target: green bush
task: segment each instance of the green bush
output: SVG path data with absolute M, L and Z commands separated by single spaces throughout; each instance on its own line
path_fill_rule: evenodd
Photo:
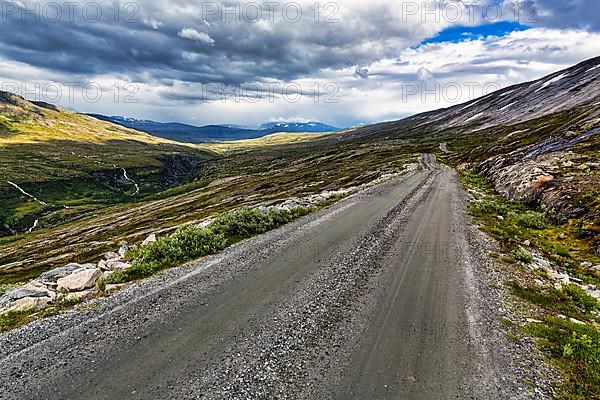
M 508 213 L 509 209 L 508 205 L 497 201 L 484 200 L 474 204 L 472 210 L 477 215 L 489 215 L 489 214 L 505 216 Z
M 521 248 L 517 248 L 517 249 L 511 251 L 510 253 L 512 257 L 519 261 L 530 264 L 533 259 L 533 257 L 531 253 Z
M 596 299 L 589 295 L 582 289 L 578 285 L 572 284 L 568 284 L 562 288 L 562 293 L 566 296 L 570 298 L 577 306 L 589 312 L 599 309 L 599 303 Z
M 179 229 L 170 237 L 171 247 L 179 250 L 181 254 L 174 254 L 178 262 L 183 257 L 189 257 L 193 258 L 200 257 L 220 251 L 227 247 L 227 241 L 222 233 L 217 233 L 211 228 L 200 228 L 193 225 L 188 225 Z
M 140 279 L 151 275 L 162 269 L 169 268 L 182 264 L 190 260 L 219 252 L 239 240 L 263 233 L 283 225 L 308 213 L 310 210 L 303 208 L 299 208 L 288 211 L 273 211 L 263 212 L 253 209 L 246 208 L 220 216 L 212 223 L 208 227 L 200 228 L 194 225 L 187 225 L 180 228 L 170 236 L 162 238 L 148 245 L 130 251 L 126 256 L 132 260 L 132 266 L 128 269 L 116 271 L 108 277 L 107 283 L 120 283 Z
M 594 327 L 586 324 L 577 324 L 561 318 L 546 318 L 543 324 L 531 324 L 526 327 L 526 331 L 534 336 L 540 338 L 542 347 L 549 352 L 554 360 L 565 373 L 565 381 L 560 388 L 559 399 L 579 400 L 596 399 L 600 398 L 600 331 Z
M 542 229 L 547 226 L 544 215 L 542 213 L 533 211 L 527 211 L 522 213 L 515 213 L 514 218 L 516 224 L 520 226 L 525 228 Z

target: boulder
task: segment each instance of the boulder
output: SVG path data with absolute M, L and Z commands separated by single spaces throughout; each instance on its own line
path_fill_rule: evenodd
M 46 284 L 49 283 L 56 283 L 58 279 L 63 278 L 69 275 L 74 271 L 83 268 L 83 266 L 79 264 L 75 263 L 71 263 L 62 267 L 56 268 L 52 270 L 46 272 L 40 275 L 39 280 L 40 281 Z
M 156 241 L 157 239 L 155 234 L 151 234 L 143 241 L 141 245 L 144 246 L 145 246 Z
M 61 291 L 75 292 L 80 291 L 94 287 L 95 284 L 101 275 L 101 271 L 98 269 L 80 269 L 73 272 L 71 275 L 58 279 L 57 283 L 58 285 L 58 290 Z
M 43 308 L 52 301 L 52 297 L 24 297 L 10 303 L 7 307 L 3 307 L 0 312 L 2 314 L 14 311 L 19 311 L 38 310 Z
M 113 263 L 109 263 L 110 270 L 114 271 L 115 270 L 126 269 L 131 267 L 131 265 L 130 263 L 122 262 L 111 262 Z
M 20 288 L 9 291 L 5 294 L 9 299 L 13 301 L 28 297 L 44 297 L 48 296 L 49 291 L 45 290 L 44 291 L 38 290 L 33 290 L 26 288 Z
M 27 284 L 18 288 L 8 291 L 5 295 L 10 301 L 14 301 L 22 298 L 29 297 L 49 297 L 53 300 L 56 295 L 53 291 L 48 289 L 46 285 L 39 281 L 35 280 Z

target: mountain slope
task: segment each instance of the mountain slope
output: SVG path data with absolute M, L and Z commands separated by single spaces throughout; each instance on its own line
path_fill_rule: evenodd
M 205 143 L 217 141 L 225 141 L 242 140 L 260 138 L 274 133 L 287 132 L 296 132 L 300 133 L 309 132 L 333 132 L 340 129 L 317 122 L 299 123 L 293 123 L 283 122 L 263 124 L 257 129 L 242 128 L 228 125 L 217 125 L 195 126 L 176 122 L 163 123 L 147 120 L 141 120 L 116 116 L 107 116 L 96 114 L 88 114 L 93 117 L 105 121 L 110 122 L 141 131 L 160 137 L 185 143 Z
M 85 116 L 45 103 L 33 103 L 11 93 L 0 92 L 0 196 L 2 200 L 0 207 L 0 237 L 16 232 L 24 232 L 36 225 L 37 228 L 67 220 L 103 205 L 132 201 L 188 180 L 186 169 L 194 166 L 208 156 L 207 152 L 164 139 Z M 41 201 L 36 203 L 27 193 Z
M 583 106 L 597 107 L 600 100 L 600 56 L 534 81 L 511 86 L 491 93 L 463 104 L 415 115 L 399 121 L 393 121 L 355 129 L 351 132 L 353 136 L 358 136 L 374 134 L 383 135 L 390 130 L 430 126 L 437 131 L 454 128 L 464 130 L 473 130 L 518 123 L 537 118 L 542 116 Z
M 558 222 L 570 225 L 579 232 L 579 236 L 589 241 L 595 253 L 600 256 L 600 180 L 600 56 L 537 80 L 506 88 L 461 105 L 417 115 L 398 121 L 379 124 L 350 131 L 345 139 L 365 144 L 378 142 L 383 145 L 420 139 L 420 143 L 431 151 L 438 151 L 438 143 L 445 143 L 450 152 L 439 154 L 444 161 L 464 169 L 472 169 L 482 174 L 494 184 L 495 189 L 507 199 L 545 210 Z

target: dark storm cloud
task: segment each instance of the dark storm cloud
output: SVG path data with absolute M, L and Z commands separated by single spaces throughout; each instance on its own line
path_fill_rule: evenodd
M 38 16 L 30 15 L 36 4 L 29 1 L 25 7 L 5 7 L 0 26 L 0 53 L 4 58 L 65 73 L 80 74 L 115 74 L 136 75 L 146 81 L 172 79 L 195 82 L 215 82 L 234 84 L 271 78 L 285 80 L 306 76 L 325 68 L 335 69 L 370 63 L 376 59 L 396 54 L 401 47 L 415 41 L 409 29 L 390 20 L 377 23 L 370 23 L 357 15 L 345 23 L 317 24 L 309 17 L 295 23 L 279 19 L 273 22 L 253 23 L 243 21 L 222 23 L 220 16 L 201 17 L 191 3 L 180 2 L 176 5 L 181 12 L 171 12 L 176 4 L 164 2 L 143 3 L 132 20 L 115 19 L 107 3 L 101 20 L 86 20 L 79 9 L 75 9 L 73 21 L 65 17 L 55 22 L 41 10 Z M 379 41 L 378 46 L 369 46 L 370 41 Z M 376 18 L 377 13 L 364 16 Z
M 542 26 L 558 28 L 573 28 L 584 29 L 592 31 L 600 31 L 600 9 L 597 0 L 523 0 L 520 2 L 531 4 L 531 7 L 536 10 L 536 18 Z
M 85 3 L 75 8 L 72 19 L 64 6 L 62 18 L 55 21 L 52 11 L 42 9 L 45 3 L 25 2 L 25 6 L 3 2 L 0 26 L 0 57 L 62 73 L 82 76 L 103 74 L 126 76 L 135 81 L 165 85 L 171 80 L 198 83 L 220 83 L 231 85 L 275 79 L 287 81 L 316 74 L 325 69 L 355 68 L 357 79 L 369 77 L 362 69 L 378 60 L 397 57 L 403 49 L 431 36 L 449 24 L 422 24 L 419 15 L 412 23 L 399 18 L 399 5 L 383 2 L 363 5 L 359 2 L 343 2 L 334 17 L 338 22 L 316 24 L 308 6 L 302 8 L 306 15 L 298 22 L 282 19 L 282 9 L 262 9 L 262 21 L 254 23 L 251 12 L 236 14 L 240 21 L 235 22 L 230 16 L 224 24 L 222 9 L 212 14 L 197 1 L 140 1 L 134 9 L 124 6 L 116 16 L 112 1 L 103 0 L 102 18 L 95 18 L 94 8 L 84 17 Z M 535 10 L 536 25 L 598 29 L 599 11 L 592 0 L 520 0 L 522 10 Z M 563 51 L 561 47 L 547 50 L 546 55 Z M 211 3 L 219 9 L 225 3 Z M 42 5 L 35 16 L 36 4 Z M 513 1 L 505 0 L 506 8 Z M 326 18 L 323 11 L 319 19 Z

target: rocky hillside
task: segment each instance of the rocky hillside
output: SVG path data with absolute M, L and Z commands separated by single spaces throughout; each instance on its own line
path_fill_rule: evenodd
M 452 153 L 442 155 L 449 162 L 456 165 L 462 164 L 483 174 L 493 182 L 498 192 L 510 199 L 553 210 L 558 219 L 583 218 L 584 231 L 590 230 L 599 213 L 598 205 L 600 132 L 600 56 L 540 79 L 506 88 L 464 104 L 418 115 L 402 120 L 358 129 L 349 133 L 347 137 L 363 142 L 381 140 L 387 143 L 421 137 L 424 145 L 428 144 L 432 150 L 443 141 Z
M 545 211 L 557 221 L 577 225 L 581 237 L 588 239 L 600 256 L 600 164 L 600 56 L 540 79 L 506 88 L 465 104 L 418 115 L 399 121 L 370 126 L 349 132 L 345 140 L 383 145 L 406 142 L 420 138 L 420 145 L 429 151 L 438 151 L 445 162 L 481 173 L 494 184 L 496 190 L 510 200 L 520 202 Z
M 357 129 L 351 133 L 355 136 L 379 135 L 409 128 L 419 127 L 428 130 L 433 129 L 439 132 L 452 128 L 461 130 L 474 131 L 502 125 L 510 125 L 530 120 L 551 114 L 584 106 L 594 108 L 598 107 L 600 100 L 600 56 L 537 80 L 508 87 L 494 92 L 466 103 L 417 115 L 398 121 L 383 123 Z

